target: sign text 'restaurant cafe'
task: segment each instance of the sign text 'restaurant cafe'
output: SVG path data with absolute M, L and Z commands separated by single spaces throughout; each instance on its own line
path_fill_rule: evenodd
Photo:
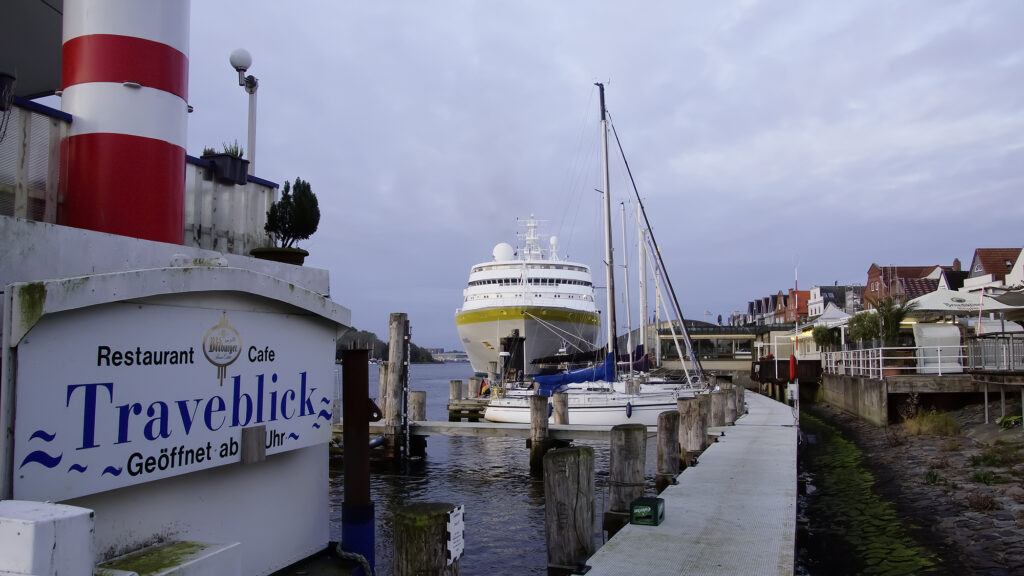
M 330 323 L 310 316 L 121 303 L 44 317 L 19 344 L 14 471 L 14 499 L 58 501 L 240 461 L 241 428 L 265 425 L 267 455 L 328 442 L 331 434 L 331 401 L 335 332 Z

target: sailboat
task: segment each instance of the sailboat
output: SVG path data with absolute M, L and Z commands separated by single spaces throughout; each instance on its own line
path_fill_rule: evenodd
M 600 97 L 604 196 L 604 243 L 606 262 L 607 350 L 605 361 L 600 365 L 561 374 L 535 377 L 533 386 L 490 400 L 484 416 L 488 421 L 530 423 L 530 395 L 549 396 L 555 392 L 563 391 L 567 393 L 569 421 L 571 425 L 614 425 L 626 423 L 639 423 L 650 426 L 657 424 L 658 415 L 662 412 L 675 409 L 679 397 L 696 395 L 703 387 L 699 364 L 692 352 L 692 346 L 687 336 L 685 342 L 699 376 L 695 381 L 688 371 L 685 381 L 666 383 L 627 382 L 616 378 L 615 350 L 616 340 L 614 274 L 614 263 L 612 245 L 610 197 L 608 159 L 608 123 L 603 84 L 597 83 Z M 666 280 L 663 264 L 654 244 L 654 252 L 657 256 L 658 269 Z M 679 328 L 685 336 L 685 326 L 679 313 Z M 678 350 L 679 345 L 673 326 L 672 332 Z M 678 313 L 678 306 L 673 293 L 673 302 Z M 653 234 L 647 237 L 653 241 Z

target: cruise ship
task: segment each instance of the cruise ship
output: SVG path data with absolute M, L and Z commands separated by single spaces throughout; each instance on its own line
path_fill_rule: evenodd
M 553 371 L 574 358 L 591 357 L 601 322 L 596 306 L 590 269 L 586 265 L 561 259 L 558 254 L 557 238 L 551 235 L 546 249 L 541 246 L 537 220 L 532 216 L 521 224 L 526 227 L 524 247 L 518 251 L 504 241 L 494 247 L 491 261 L 472 266 L 462 305 L 455 315 L 457 330 L 475 373 L 486 375 L 493 369 L 510 379 Z

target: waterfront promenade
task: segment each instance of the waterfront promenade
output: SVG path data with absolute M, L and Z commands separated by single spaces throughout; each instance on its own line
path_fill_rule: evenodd
M 659 526 L 628 525 L 600 548 L 586 563 L 592 567 L 587 576 L 684 574 L 693 575 L 776 574 L 791 575 L 794 569 L 797 481 L 797 430 L 792 408 L 756 393 L 747 393 L 748 413 L 737 420 L 734 426 L 710 429 L 725 433 L 700 456 L 698 465 L 687 469 L 678 476 L 678 484 L 667 488 L 658 496 L 665 499 L 665 521 Z

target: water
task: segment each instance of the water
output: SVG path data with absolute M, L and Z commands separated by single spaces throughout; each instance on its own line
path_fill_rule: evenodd
M 874 490 L 875 479 L 863 462 L 861 451 L 837 429 L 804 411 L 801 415 L 801 428 L 807 435 L 808 445 L 800 460 L 800 495 L 798 499 L 798 548 L 796 573 L 802 576 L 866 574 L 892 576 L 946 573 L 938 557 L 914 537 L 915 527 L 900 517 L 893 504 L 882 497 Z
M 460 562 L 460 573 L 467 576 L 502 574 L 546 574 L 546 558 L 543 481 L 529 476 L 529 454 L 523 439 L 490 439 L 432 436 L 428 440 L 426 459 L 396 466 L 371 456 L 371 494 L 376 506 L 376 575 L 391 575 L 393 541 L 391 519 L 395 508 L 411 502 L 444 502 L 465 505 L 465 552 Z M 414 365 L 410 366 L 410 389 L 427 391 L 427 420 L 447 420 L 446 404 L 451 379 L 468 380 L 472 373 L 469 363 Z M 600 519 L 608 499 L 607 480 L 609 450 L 607 442 L 588 442 L 595 450 L 595 544 L 599 547 L 604 536 L 600 529 Z M 341 540 L 341 505 L 344 498 L 342 462 L 333 461 L 330 470 L 331 540 Z M 646 494 L 653 495 L 656 460 L 656 438 L 648 438 L 646 481 L 648 485 Z M 378 370 L 371 365 L 369 377 L 370 396 L 376 398 L 378 390 Z

